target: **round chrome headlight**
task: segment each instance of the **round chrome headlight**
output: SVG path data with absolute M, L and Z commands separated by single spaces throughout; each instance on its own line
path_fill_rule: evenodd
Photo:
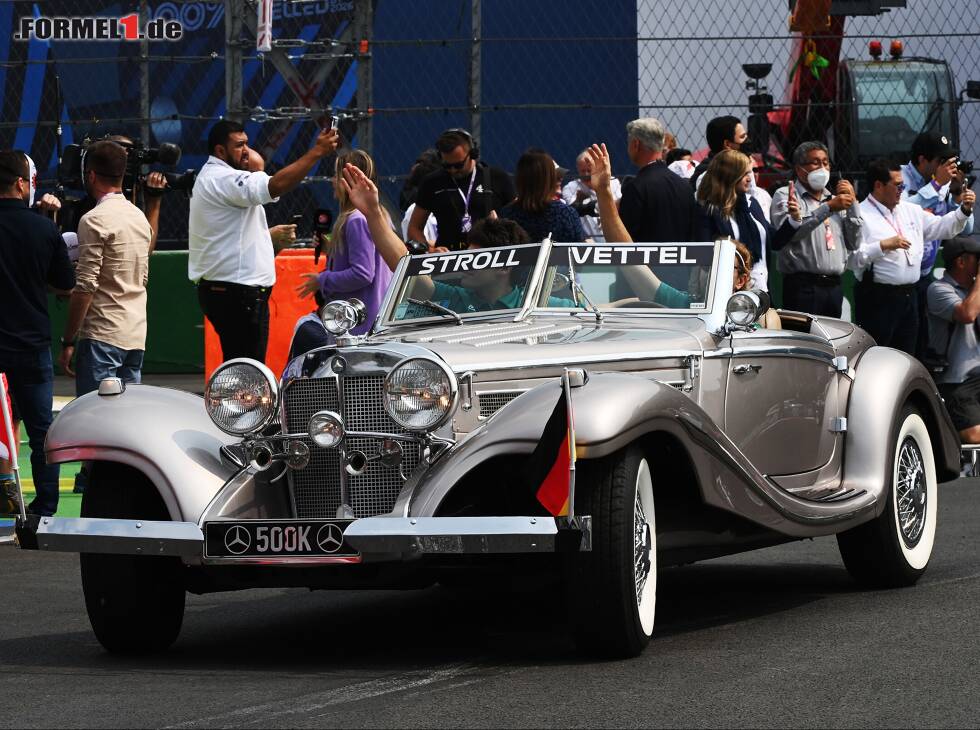
M 324 448 L 336 448 L 344 438 L 345 432 L 343 420 L 337 413 L 330 411 L 320 411 L 312 416 L 308 425 L 308 434 L 317 446 Z
M 326 304 L 321 312 L 321 319 L 325 327 L 330 334 L 337 336 L 343 335 L 364 322 L 366 317 L 366 307 L 359 299 L 353 298 L 349 300 L 335 300 Z
M 451 414 L 456 399 L 457 385 L 454 375 L 435 361 L 422 358 L 410 358 L 399 363 L 387 376 L 384 383 L 384 406 L 386 411 L 397 424 L 411 431 L 430 431 L 444 423 Z
M 218 368 L 207 383 L 204 396 L 207 413 L 218 428 L 232 435 L 246 435 L 260 431 L 271 421 L 276 412 L 278 397 L 278 385 L 275 376 L 264 364 L 248 359 L 242 358 L 228 361 Z
M 726 310 L 726 315 L 729 321 L 738 326 L 748 326 L 755 322 L 760 312 L 760 302 L 758 297 L 753 291 L 741 291 L 733 294 L 728 300 Z

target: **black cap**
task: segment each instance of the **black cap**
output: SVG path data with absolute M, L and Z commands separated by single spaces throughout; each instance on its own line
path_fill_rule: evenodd
M 958 157 L 959 151 L 952 147 L 947 136 L 934 132 L 923 132 L 917 136 L 912 146 L 911 155 L 912 164 L 916 164 L 920 155 L 929 160 L 938 158 L 942 160 Z
M 960 236 L 944 241 L 942 245 L 943 256 L 944 260 L 948 266 L 954 259 L 964 253 L 971 253 L 980 254 L 980 240 L 971 237 L 963 236 Z

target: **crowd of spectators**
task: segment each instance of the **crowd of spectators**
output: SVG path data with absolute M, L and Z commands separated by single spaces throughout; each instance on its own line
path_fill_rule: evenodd
M 407 250 L 435 252 L 530 241 L 593 242 L 656 242 L 736 240 L 736 286 L 768 290 L 770 263 L 782 276 L 782 304 L 788 309 L 838 318 L 844 311 L 843 275 L 849 268 L 856 277 L 854 319 L 882 345 L 894 347 L 921 359 L 933 372 L 964 442 L 980 443 L 980 345 L 978 339 L 980 243 L 971 238 L 975 197 L 954 164 L 957 153 L 940 134 L 924 133 L 917 138 L 905 166 L 878 159 L 865 171 L 869 194 L 859 202 L 853 182 L 834 175 L 827 147 L 817 140 L 800 144 L 789 159 L 790 179 L 770 192 L 758 185 L 745 127 L 736 116 L 712 118 L 705 131 L 706 154 L 699 160 L 654 118 L 639 118 L 626 125 L 627 154 L 637 173 L 621 181 L 613 178 L 605 148 L 587 147 L 577 156 L 571 181 L 547 151 L 531 147 L 517 159 L 514 177 L 482 160 L 477 143 L 465 129 L 449 129 L 417 157 L 400 196 L 401 233 L 378 199 L 376 165 L 367 153 L 352 148 L 337 155 L 332 183 L 339 210 L 331 235 L 316 242 L 328 256 L 325 270 L 307 275 L 296 294 L 314 297 L 317 308 L 294 325 L 293 355 L 330 341 L 316 313 L 330 299 L 356 297 L 365 303 L 368 318 L 354 334 L 366 332 L 381 306 L 396 263 Z M 60 368 L 76 378 L 76 395 L 91 392 L 106 376 L 139 383 L 146 338 L 146 282 L 158 224 L 163 176 L 153 173 L 146 181 L 146 211 L 141 211 L 121 193 L 127 153 L 121 142 L 104 140 L 89 148 L 84 179 L 90 207 L 78 222 L 76 264 L 53 222 L 34 211 L 33 162 L 22 152 L 0 150 L 0 287 L 11 294 L 0 314 L 0 371 L 6 374 L 16 416 L 24 420 L 31 446 L 36 497 L 30 511 L 51 515 L 57 507 L 58 467 L 44 464 L 43 441 L 50 422 L 53 373 L 47 301 L 49 287 L 69 297 L 69 314 L 61 342 Z M 190 205 L 188 277 L 197 285 L 199 304 L 219 335 L 223 358 L 265 359 L 269 326 L 268 298 L 275 279 L 274 254 L 295 240 L 295 226 L 268 226 L 263 206 L 298 186 L 315 166 L 339 147 L 337 131 L 323 129 L 308 152 L 270 176 L 240 124 L 222 120 L 209 131 L 207 162 L 196 178 Z M 932 273 L 940 249 L 947 269 L 940 279 Z M 0 460 L 0 487 L 9 479 L 10 463 Z M 40 208 L 57 208 L 58 200 L 43 196 Z M 84 468 L 76 486 L 84 491 L 87 475 Z M 675 282 L 656 280 L 670 292 Z

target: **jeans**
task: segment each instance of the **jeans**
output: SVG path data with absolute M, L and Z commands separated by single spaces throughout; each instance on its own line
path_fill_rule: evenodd
M 100 381 L 104 378 L 117 377 L 128 383 L 140 384 L 144 350 L 125 350 L 94 339 L 83 339 L 78 342 L 76 350 L 76 397 L 98 390 Z M 89 480 L 89 462 L 83 462 L 81 469 L 76 475 L 74 493 L 84 493 Z
M 128 383 L 141 383 L 141 369 L 144 357 L 144 350 L 125 350 L 97 340 L 83 339 L 78 342 L 76 350 L 76 397 L 98 390 L 100 380 L 111 377 L 117 377 Z
M 269 308 L 268 301 L 272 288 L 246 286 L 230 283 L 201 280 L 198 286 L 198 298 L 202 311 L 213 326 L 220 339 L 223 361 L 245 357 L 264 363 L 269 335 Z
M 50 351 L 45 349 L 40 351 L 9 353 L 0 352 L 0 370 L 6 374 L 11 398 L 23 422 L 28 435 L 31 452 L 32 477 L 35 487 L 36 497 L 27 507 L 27 511 L 46 516 L 54 515 L 58 506 L 60 465 L 47 465 L 44 450 L 45 437 L 53 419 L 52 409 L 53 393 L 53 369 Z

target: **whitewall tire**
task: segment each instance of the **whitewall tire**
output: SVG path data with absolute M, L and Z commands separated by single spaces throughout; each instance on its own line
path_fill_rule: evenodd
M 914 584 L 925 571 L 931 557 L 935 541 L 937 522 L 938 494 L 935 464 L 931 440 L 926 424 L 915 409 L 907 405 L 902 411 L 893 429 L 889 450 L 891 465 L 886 486 L 884 510 L 879 517 L 838 535 L 838 542 L 845 565 L 853 577 L 861 583 L 874 587 L 900 587 Z
M 649 642 L 655 624 L 657 577 L 656 544 L 656 519 L 653 483 L 650 466 L 641 449 L 634 445 L 601 460 L 579 463 L 576 485 L 576 513 L 592 515 L 592 551 L 570 555 L 565 570 L 566 592 L 573 633 L 579 647 L 588 654 L 608 658 L 625 658 L 639 655 Z

